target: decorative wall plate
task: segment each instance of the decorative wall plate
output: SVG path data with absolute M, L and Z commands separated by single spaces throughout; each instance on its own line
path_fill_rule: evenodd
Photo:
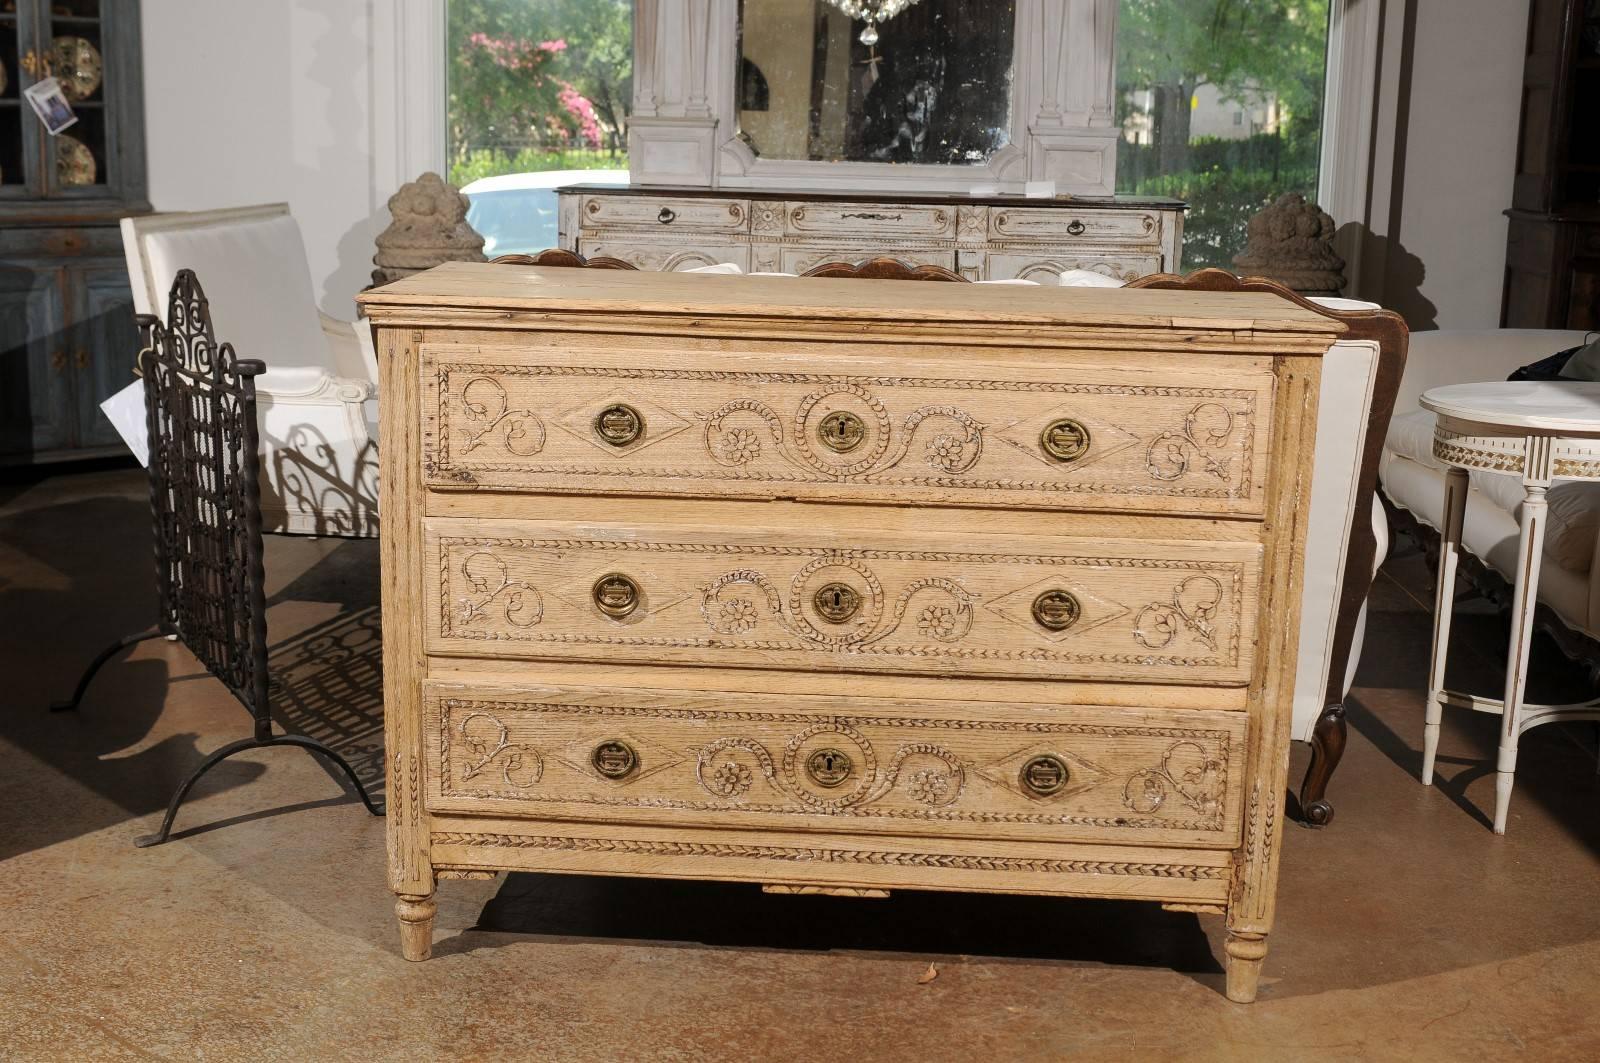
M 51 51 L 51 64 L 54 75 L 58 80 L 68 101 L 74 103 L 88 99 L 98 90 L 102 82 L 103 60 L 98 50 L 90 40 L 79 36 L 63 35 L 54 38 Z
M 56 159 L 58 179 L 62 187 L 77 187 L 93 185 L 97 179 L 97 164 L 92 152 L 84 143 L 69 135 L 63 134 L 56 137 Z

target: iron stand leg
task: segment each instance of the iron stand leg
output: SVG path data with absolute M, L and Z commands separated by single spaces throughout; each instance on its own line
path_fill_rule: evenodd
M 48 711 L 55 712 L 71 711 L 77 709 L 89 685 L 102 666 L 124 649 L 143 641 L 165 636 L 165 632 L 158 629 L 151 629 L 123 637 L 106 648 L 90 662 L 83 673 L 70 699 L 51 703 Z
M 173 795 L 158 832 L 138 837 L 134 843 L 137 847 L 148 847 L 161 844 L 167 840 L 180 806 L 195 783 L 211 768 L 235 754 L 250 749 L 274 746 L 297 746 L 326 757 L 341 768 L 369 812 L 376 817 L 384 814 L 373 802 L 351 766 L 343 757 L 319 741 L 302 736 L 289 734 L 264 738 L 254 737 L 233 742 L 215 751 L 190 774 Z

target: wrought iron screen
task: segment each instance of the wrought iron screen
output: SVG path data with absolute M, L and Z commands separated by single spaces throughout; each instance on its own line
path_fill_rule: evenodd
M 260 361 L 239 359 L 230 343 L 217 344 L 206 297 L 193 271 L 182 270 L 171 291 L 166 324 L 148 316 L 139 320 L 147 339 L 141 358 L 150 449 L 149 470 L 162 631 L 179 637 L 194 655 L 244 703 L 256 719 L 258 736 L 269 726 L 268 686 L 257 426 L 254 377 L 265 369 Z

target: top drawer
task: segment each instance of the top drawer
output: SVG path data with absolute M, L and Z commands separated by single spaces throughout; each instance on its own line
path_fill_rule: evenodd
M 746 200 L 613 196 L 585 196 L 580 205 L 581 224 L 584 228 L 624 226 L 662 232 L 749 232 L 749 204 Z
M 1269 358 L 1239 355 L 1126 357 L 1052 352 L 1050 365 L 981 364 L 972 351 L 951 350 L 946 358 L 887 356 L 812 348 L 791 352 L 582 349 L 583 336 L 527 335 L 530 346 L 485 347 L 424 344 L 421 351 L 424 480 L 432 487 L 480 486 L 532 491 L 976 505 L 1256 516 L 1262 511 L 1274 376 Z
M 796 202 L 787 204 L 785 229 L 790 235 L 844 237 L 857 244 L 867 237 L 873 240 L 903 237 L 954 239 L 957 209 L 953 206 L 873 203 Z
M 1157 213 L 1139 210 L 1092 210 L 1075 212 L 1060 208 L 996 208 L 991 213 L 990 223 L 993 239 L 1034 239 L 1058 242 L 1082 239 L 1086 242 L 1115 242 L 1159 244 L 1161 236 L 1161 224 Z

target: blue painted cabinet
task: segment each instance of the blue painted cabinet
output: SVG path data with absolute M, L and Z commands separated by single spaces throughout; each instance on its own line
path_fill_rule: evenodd
M 123 217 L 147 211 L 138 0 L 0 0 L 0 465 L 126 453 L 97 404 L 130 381 L 138 345 L 117 222 Z M 63 85 L 76 120 L 53 136 L 23 97 L 23 89 L 51 75 Z

